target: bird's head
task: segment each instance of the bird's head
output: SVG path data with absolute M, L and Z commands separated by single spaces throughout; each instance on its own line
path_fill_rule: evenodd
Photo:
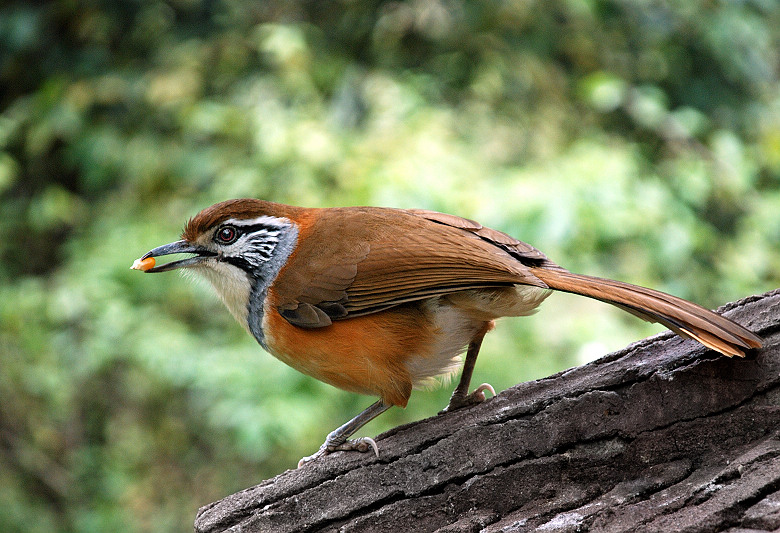
M 221 202 L 205 209 L 189 220 L 185 227 L 180 240 L 154 248 L 135 261 L 131 268 L 150 273 L 155 273 L 181 269 L 192 271 L 206 278 L 213 286 L 237 320 L 252 331 L 250 305 L 262 305 L 266 290 L 283 266 L 295 247 L 298 233 L 297 226 L 292 220 L 295 214 L 287 206 L 251 199 L 240 199 Z M 187 256 L 157 265 L 157 258 L 180 254 Z

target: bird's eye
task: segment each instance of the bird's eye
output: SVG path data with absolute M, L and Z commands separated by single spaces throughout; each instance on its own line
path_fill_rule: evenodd
M 216 241 L 221 244 L 231 244 L 236 241 L 239 236 L 238 230 L 233 226 L 224 226 L 218 230 L 215 236 Z

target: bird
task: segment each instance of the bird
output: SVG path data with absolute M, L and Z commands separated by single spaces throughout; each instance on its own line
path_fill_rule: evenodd
M 573 293 L 611 304 L 647 321 L 660 323 L 674 332 L 732 358 L 762 346 L 762 338 L 741 325 L 699 305 L 659 291 L 619 281 L 573 273 L 556 264 L 535 247 L 469 219 L 429 210 L 376 207 L 305 208 L 257 199 L 244 198 L 224 201 L 205 208 L 187 222 L 179 240 L 154 248 L 135 261 L 132 267 L 149 274 L 184 269 L 205 277 L 241 326 L 269 353 L 300 372 L 347 391 L 378 397 L 377 401 L 329 434 L 317 452 L 300 460 L 299 467 L 339 450 L 380 451 L 370 436 L 349 440 L 356 431 L 392 406 L 405 407 L 413 389 L 426 387 L 458 371 L 465 350 L 461 376 L 445 412 L 483 402 L 494 389 L 486 383 L 469 392 L 471 378 L 482 341 L 499 317 L 530 315 L 554 291 Z M 157 265 L 156 258 L 178 254 L 187 256 Z

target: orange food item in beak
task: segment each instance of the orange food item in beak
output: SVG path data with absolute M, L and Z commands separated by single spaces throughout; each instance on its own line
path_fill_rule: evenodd
M 144 259 L 136 259 L 131 267 L 131 269 L 146 271 L 154 267 L 155 265 L 155 259 L 152 257 L 148 257 Z

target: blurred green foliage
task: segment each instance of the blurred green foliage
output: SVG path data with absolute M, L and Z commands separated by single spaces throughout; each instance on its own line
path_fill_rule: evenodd
M 315 450 L 328 432 L 374 400 L 333 390 L 287 368 L 262 352 L 204 287 L 171 275 L 145 276 L 127 270 L 133 259 L 154 246 L 175 240 L 186 218 L 215 201 L 244 195 L 309 206 L 363 204 L 429 208 L 468 216 L 534 244 L 572 270 L 655 286 L 711 307 L 780 284 L 780 6 L 774 0 L 664 2 L 651 0 L 329 2 L 212 0 L 58 1 L 35 3 L 11 0 L 0 7 L 0 521 L 1 531 L 179 531 L 189 529 L 198 506 L 272 476 Z M 559 294 L 532 318 L 504 321 L 487 340 L 475 378 L 503 388 L 571 366 L 658 330 L 591 301 Z M 415 393 L 406 412 L 395 408 L 366 428 L 365 435 L 436 413 L 450 392 Z

